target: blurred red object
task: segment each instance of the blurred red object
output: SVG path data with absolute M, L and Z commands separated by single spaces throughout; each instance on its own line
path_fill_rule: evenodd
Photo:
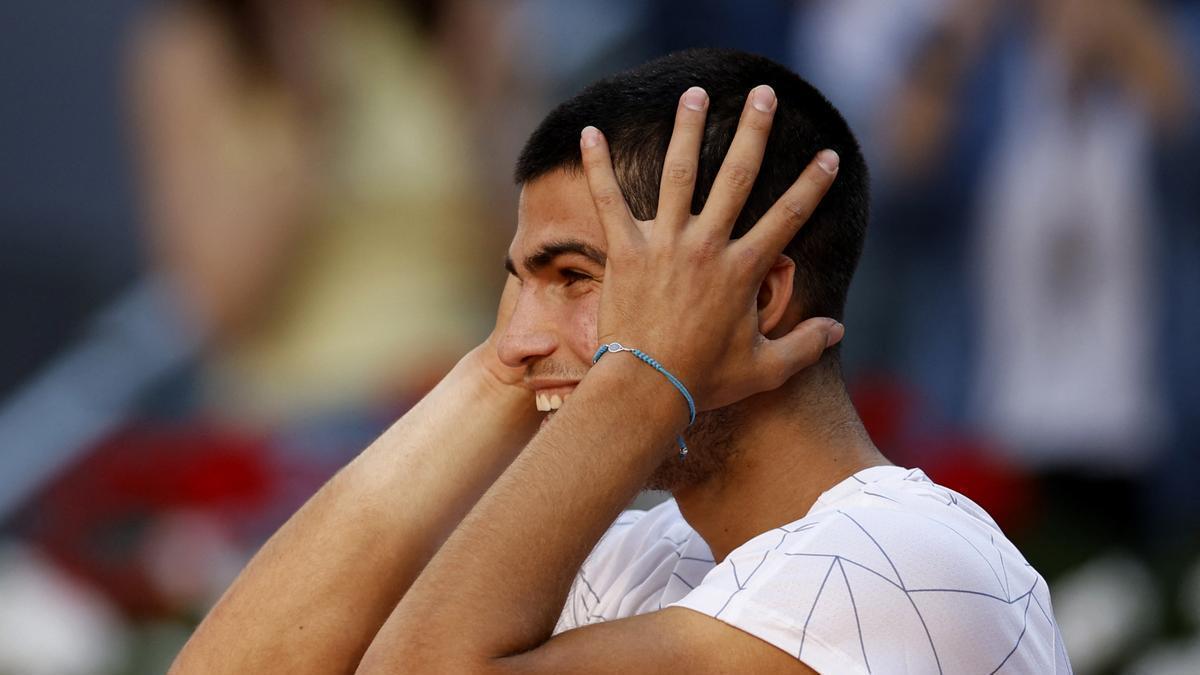
M 268 505 L 274 488 L 271 452 L 264 438 L 190 423 L 176 426 L 135 424 L 109 437 L 61 475 L 24 509 L 16 524 L 68 571 L 100 587 L 131 616 L 159 615 L 181 610 L 155 583 L 145 562 L 160 522 L 180 513 L 201 513 L 233 537 L 239 521 L 261 511 Z
M 897 378 L 881 373 L 872 373 L 855 379 L 849 387 L 853 402 L 874 443 L 894 461 L 902 464 L 906 462 L 906 458 L 894 456 L 895 449 L 903 444 L 920 399 L 915 390 Z
M 1009 535 L 1028 527 L 1036 502 L 1036 483 L 1026 470 L 1006 459 L 989 439 L 947 423 L 927 405 L 916 389 L 899 378 L 882 373 L 875 373 L 855 380 L 851 387 L 852 397 L 868 432 L 877 446 L 894 462 L 903 466 L 921 468 L 931 479 L 964 495 L 984 508 Z
M 1036 501 L 1036 483 L 1028 473 L 1004 459 L 989 445 L 977 438 L 956 435 L 950 432 L 940 437 L 927 439 L 923 442 L 931 455 L 922 468 L 931 479 L 964 495 L 984 508 L 1010 537 L 1031 525 Z

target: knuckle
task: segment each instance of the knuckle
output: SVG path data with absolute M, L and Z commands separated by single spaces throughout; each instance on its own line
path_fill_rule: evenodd
M 622 202 L 622 197 L 617 189 L 609 187 L 597 189 L 593 195 L 593 199 L 596 205 L 605 210 L 609 210 L 614 209 L 620 206 Z
M 717 242 L 710 239 L 701 239 L 693 244 L 689 251 L 688 259 L 694 262 L 706 262 L 715 259 L 721 251 L 721 245 Z
M 664 176 L 670 185 L 681 187 L 686 187 L 693 184 L 695 175 L 695 169 L 690 163 L 681 161 L 675 161 L 669 163 L 664 169 Z
M 726 166 L 723 170 L 725 182 L 732 187 L 739 189 L 749 189 L 755 182 L 757 171 L 743 164 L 735 163 Z
M 808 200 L 795 196 L 786 197 L 781 200 L 781 205 L 789 221 L 794 223 L 798 222 L 802 223 L 808 219 L 812 211 L 812 207 Z
M 757 246 L 743 244 L 740 248 L 737 258 L 737 262 L 740 269 L 745 272 L 750 272 L 759 268 L 763 253 Z
M 768 357 L 763 360 L 761 372 L 761 379 L 764 385 L 770 390 L 776 389 L 784 384 L 787 379 L 785 369 L 776 357 Z
M 825 351 L 827 339 L 825 333 L 817 330 L 813 330 L 802 351 L 803 354 L 802 367 L 809 367 L 817 363 L 822 357 Z
M 804 358 L 800 364 L 799 370 L 810 368 L 818 363 L 824 354 L 824 349 L 823 345 L 814 342 L 809 348 Z
M 771 371 L 770 381 L 771 383 L 772 389 L 777 389 L 785 384 L 791 378 L 783 364 L 776 364 Z

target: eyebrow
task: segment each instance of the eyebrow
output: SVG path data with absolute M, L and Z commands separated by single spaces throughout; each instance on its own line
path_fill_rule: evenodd
M 569 239 L 551 242 L 544 244 L 535 252 L 526 257 L 523 262 L 523 267 L 531 274 L 535 274 L 550 264 L 559 256 L 566 254 L 576 254 L 581 255 L 600 267 L 606 266 L 606 253 L 580 240 Z M 518 276 L 513 260 L 510 256 L 506 256 L 505 263 L 505 269 L 511 274 Z

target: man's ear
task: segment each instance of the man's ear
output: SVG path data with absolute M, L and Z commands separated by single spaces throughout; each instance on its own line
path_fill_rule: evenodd
M 796 265 L 794 261 L 786 255 L 780 254 L 766 275 L 760 286 L 757 299 L 759 330 L 763 335 L 771 337 L 771 333 L 779 327 L 792 303 Z

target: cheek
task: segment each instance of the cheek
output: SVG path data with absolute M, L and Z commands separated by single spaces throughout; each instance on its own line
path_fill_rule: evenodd
M 573 304 L 569 322 L 569 338 L 572 350 L 586 362 L 589 363 L 598 346 L 597 327 L 597 321 L 600 297 L 599 293 L 590 293 Z

